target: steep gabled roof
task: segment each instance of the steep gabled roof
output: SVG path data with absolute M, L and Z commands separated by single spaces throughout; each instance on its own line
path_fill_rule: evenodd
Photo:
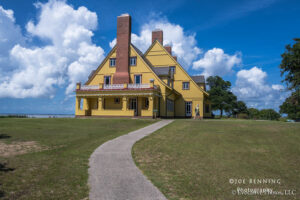
M 197 84 L 185 70 L 180 64 L 177 60 L 176 61 L 172 55 L 170 55 L 170 54 L 163 46 L 160 42 L 156 40 L 156 42 L 155 40 L 147 50 L 144 55 L 147 55 L 153 46 L 157 43 L 159 44 L 159 45 L 165 52 L 174 62 L 178 64 L 178 65 L 183 71 L 198 88 L 201 91 L 206 95 L 208 96 L 209 94 L 203 89 L 197 85 Z
M 205 83 L 205 77 L 202 75 L 198 75 L 196 76 L 191 76 L 192 79 L 197 83 Z
M 144 56 L 140 50 L 132 44 L 131 45 L 133 48 L 137 53 L 139 57 L 143 60 L 146 65 L 150 70 L 163 85 L 172 91 L 173 91 L 177 94 L 180 95 L 180 93 L 179 93 L 175 90 L 169 86 L 162 80 L 160 78 L 158 74 L 153 70 L 156 67 L 153 67 L 149 60 L 146 58 Z
M 170 67 L 153 67 L 153 70 L 157 75 L 162 76 L 168 76 L 169 75 Z
M 108 54 L 98 67 L 97 69 L 92 71 L 88 78 L 88 79 L 85 84 L 86 85 L 90 83 L 90 82 L 95 76 L 103 66 L 108 59 L 115 50 L 116 49 L 116 45 L 115 45 Z

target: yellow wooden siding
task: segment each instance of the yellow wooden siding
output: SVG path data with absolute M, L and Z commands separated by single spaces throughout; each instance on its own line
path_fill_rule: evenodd
M 182 96 L 177 99 L 176 98 L 175 105 L 176 109 L 175 114 L 175 116 L 180 117 L 184 117 L 185 115 L 185 101 L 192 101 L 193 103 L 192 114 L 194 117 L 195 113 L 194 109 L 197 104 L 199 104 L 200 110 L 200 115 L 203 116 L 203 93 L 199 88 L 197 84 L 193 82 L 189 76 L 186 73 L 179 65 L 179 64 L 172 59 L 172 58 L 163 47 L 158 43 L 160 42 L 156 42 L 148 52 L 147 51 L 146 58 L 156 67 L 175 66 L 174 83 L 174 89 L 179 92 Z M 182 86 L 183 82 L 189 82 L 190 88 L 189 90 L 183 90 Z

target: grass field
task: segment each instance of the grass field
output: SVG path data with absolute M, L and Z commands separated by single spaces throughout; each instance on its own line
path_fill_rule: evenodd
M 231 120 L 211 120 L 205 121 L 183 120 L 176 120 L 176 121 L 153 134 L 141 140 L 134 145 L 132 154 L 138 166 L 149 179 L 166 195 L 168 199 L 178 199 L 183 200 L 192 199 L 196 200 L 235 199 L 300 199 L 300 124 L 269 121 Z M 290 194 L 296 192 L 296 195 L 237 195 L 232 191 L 237 191 L 237 187 L 244 188 L 270 188 L 277 191 L 291 190 Z M 264 179 L 276 179 L 276 183 L 268 184 L 249 184 L 250 179 Z M 245 184 L 231 184 L 231 179 L 244 179 Z
M 4 118 L 0 120 L 0 199 L 87 199 L 89 190 L 87 185 L 88 173 L 88 159 L 91 154 L 98 146 L 107 141 L 121 135 L 153 123 L 153 120 L 111 119 L 6 119 Z

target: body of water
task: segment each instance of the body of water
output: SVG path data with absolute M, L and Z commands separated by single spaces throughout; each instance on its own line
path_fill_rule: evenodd
M 0 116 L 12 116 L 19 117 L 17 116 L 21 117 L 34 118 L 74 118 L 75 116 L 76 115 L 68 114 L 0 114 Z

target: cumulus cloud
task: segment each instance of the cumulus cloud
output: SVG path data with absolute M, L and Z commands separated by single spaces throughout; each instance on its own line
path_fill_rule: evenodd
M 237 78 L 234 86 L 232 90 L 237 96 L 239 100 L 240 99 L 246 102 L 249 107 L 264 108 L 273 108 L 278 109 L 279 105 L 283 102 L 287 95 L 286 93 L 281 90 L 285 87 L 278 84 L 270 85 L 266 83 L 267 73 L 262 70 L 263 69 L 256 67 L 256 66 L 248 70 L 240 70 L 237 74 Z
M 159 29 L 163 30 L 164 36 L 164 45 L 172 45 L 172 51 L 177 57 L 180 63 L 187 69 L 192 63 L 192 61 L 196 59 L 203 51 L 197 46 L 197 42 L 195 38 L 196 35 L 194 33 L 190 34 L 186 33 L 183 28 L 179 25 L 173 24 L 164 19 L 160 20 L 150 20 L 150 22 L 143 25 L 140 30 L 139 34 L 132 33 L 131 42 L 136 46 L 143 52 L 147 50 L 151 44 L 152 40 L 152 30 Z M 110 47 L 113 47 L 116 43 L 116 39 L 110 42 Z
M 202 74 L 206 77 L 218 75 L 221 76 L 228 74 L 232 72 L 232 68 L 240 64 L 241 64 L 242 59 L 241 58 L 241 54 L 237 53 L 233 55 L 229 55 L 225 53 L 222 49 L 218 48 L 214 48 L 212 49 L 207 51 L 202 58 L 194 62 L 193 63 L 193 69 L 196 70 L 203 70 Z
M 9 57 L 9 49 L 13 48 L 14 45 L 19 44 L 24 44 L 25 38 L 22 36 L 20 27 L 19 26 L 15 24 L 14 12 L 12 10 L 8 9 L 7 10 L 0 6 L 0 74 L 2 74 L 2 76 L 0 76 L 0 81 L 4 78 L 4 74 L 6 74 L 6 72 L 10 71 L 14 68 L 13 67 L 10 62 Z
M 103 58 L 104 52 L 102 48 L 97 46 L 92 43 L 93 30 L 97 29 L 97 15 L 84 7 L 80 7 L 76 10 L 64 1 L 51 0 L 46 4 L 38 3 L 34 5 L 41 11 L 36 23 L 32 20 L 27 23 L 26 29 L 29 37 L 36 37 L 50 43 L 42 47 L 26 47 L 20 42 L 14 43 L 7 53 L 11 62 L 15 64 L 16 68 L 6 75 L 4 78 L 0 79 L 0 97 L 5 97 L 22 98 L 31 97 L 54 96 L 56 87 L 66 87 L 66 95 L 71 94 L 75 88 L 76 82 L 86 80 L 89 74 L 99 63 Z M 11 32 L 16 35 L 16 39 L 24 37 L 20 33 L 19 28 L 15 23 L 13 12 L 9 10 L 4 10 L 1 6 L 0 11 L 0 20 L 4 16 L 10 20 L 10 26 L 15 28 Z M 10 37 L 9 34 L 3 32 L 5 37 Z M 5 29 L 1 23 L 0 30 Z

